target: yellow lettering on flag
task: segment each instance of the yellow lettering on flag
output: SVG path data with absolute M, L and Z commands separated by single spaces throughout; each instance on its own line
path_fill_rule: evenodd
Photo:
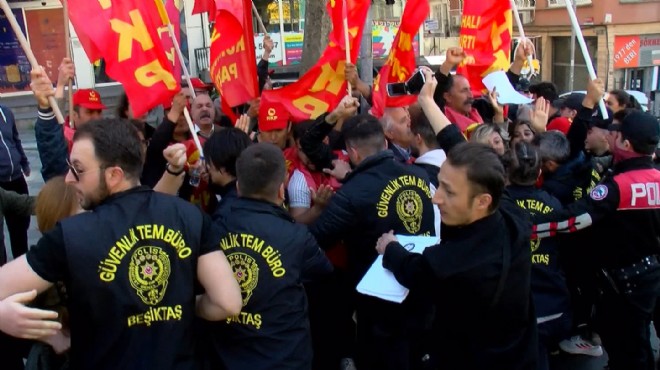
M 403 52 L 410 51 L 412 48 L 412 37 L 409 33 L 401 31 L 399 31 L 399 35 L 398 48 Z
M 139 84 L 145 87 L 150 87 L 160 82 L 163 82 L 169 90 L 175 90 L 177 86 L 177 83 L 173 75 L 160 64 L 158 60 L 155 60 L 136 69 L 134 75 Z
M 312 92 L 327 91 L 335 95 L 337 95 L 346 81 L 344 76 L 345 64 L 345 60 L 340 60 L 335 71 L 330 64 L 329 62 L 321 66 L 321 74 L 317 78 L 314 84 L 309 91 Z
M 329 104 L 313 96 L 306 95 L 296 99 L 291 103 L 299 110 L 304 113 L 309 115 L 313 119 L 328 111 L 329 107 Z
M 150 50 L 154 45 L 143 19 L 139 10 L 136 9 L 129 12 L 129 16 L 131 19 L 131 24 L 117 19 L 111 19 L 110 21 L 112 30 L 119 34 L 118 57 L 118 63 L 131 58 L 133 40 L 137 41 L 141 46 L 144 51 Z
M 219 32 L 218 33 L 215 27 L 214 28 L 212 32 L 210 40 L 211 44 L 214 44 L 212 43 L 221 37 L 219 36 L 221 36 Z
M 112 4 L 111 5 L 111 0 L 98 0 L 99 3 L 103 10 L 106 10 L 110 8 Z

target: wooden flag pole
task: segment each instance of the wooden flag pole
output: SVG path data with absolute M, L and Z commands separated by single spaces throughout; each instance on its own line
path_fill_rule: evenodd
M 0 6 L 5 14 L 13 30 L 33 69 L 37 70 L 41 68 L 32 51 L 23 33 L 6 0 L 0 0 Z M 60 125 L 64 123 L 64 119 L 54 96 L 50 96 L 48 99 L 50 105 Z
M 350 46 L 350 40 L 348 24 L 347 4 L 346 0 L 342 0 L 343 29 L 344 27 L 345 48 L 346 62 L 347 64 L 351 63 Z M 352 98 L 352 87 L 350 82 L 347 82 L 347 88 L 348 96 Z
M 515 0 L 510 0 L 510 4 L 512 11 L 513 15 L 514 15 L 519 32 L 521 41 L 524 42 L 526 39 L 527 41 L 524 31 L 522 23 L 518 9 Z M 527 59 L 530 71 L 529 75 L 532 76 L 536 73 L 535 72 L 532 62 L 533 62 L 532 56 L 528 54 Z
M 68 0 L 62 0 L 64 20 L 64 28 L 65 38 L 66 54 L 67 58 L 73 60 L 72 56 L 70 32 L 69 23 L 68 4 Z M 73 101 L 73 81 L 69 78 L 68 85 L 68 91 L 67 95 L 68 101 L 68 112 L 70 116 L 74 108 Z
M 161 19 L 167 26 L 169 34 L 178 57 L 181 64 L 182 71 L 183 71 L 185 80 L 186 80 L 193 99 L 196 99 L 196 94 L 192 85 L 191 78 L 185 63 L 184 57 L 181 51 L 175 35 L 174 30 L 164 6 L 162 0 L 154 0 L 157 6 Z M 196 131 L 187 107 L 184 107 L 184 115 L 194 142 L 196 147 L 199 151 L 200 159 L 204 160 L 202 146 Z
M 571 0 L 566 0 L 565 3 L 571 22 L 574 32 L 575 30 L 576 37 L 582 52 L 588 71 L 591 80 L 595 80 L 597 77 L 593 65 L 593 63 L 590 56 L 576 15 Z M 609 117 L 603 98 L 599 102 L 599 107 L 601 111 L 603 119 L 608 119 Z
M 257 9 L 253 1 L 251 1 L 252 7 L 252 11 L 256 18 L 258 22 L 259 28 L 261 32 L 262 33 L 266 35 L 268 34 L 261 17 L 259 14 Z

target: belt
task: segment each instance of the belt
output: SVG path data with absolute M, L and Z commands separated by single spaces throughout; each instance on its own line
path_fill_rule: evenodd
M 632 293 L 638 286 L 640 281 L 638 278 L 642 277 L 647 272 L 654 267 L 660 266 L 660 261 L 656 255 L 650 255 L 639 260 L 631 265 L 625 267 L 610 269 L 607 271 L 603 271 L 605 276 L 609 280 L 613 279 L 615 281 L 610 281 L 611 283 L 615 283 L 617 290 L 624 293 Z

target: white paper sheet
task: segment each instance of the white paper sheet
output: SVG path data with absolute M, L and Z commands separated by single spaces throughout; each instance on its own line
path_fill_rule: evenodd
M 506 104 L 512 104 L 516 105 L 523 104 L 528 104 L 532 102 L 532 99 L 526 97 L 515 90 L 504 71 L 497 71 L 491 73 L 485 77 L 484 77 L 482 81 L 488 90 L 492 91 L 495 87 L 498 94 L 498 102 L 503 105 Z
M 385 300 L 398 303 L 402 303 L 409 293 L 408 289 L 398 283 L 392 272 L 384 268 L 382 262 L 384 257 L 378 256 L 370 268 L 357 286 L 357 291 L 363 294 L 376 297 Z M 414 236 L 396 235 L 400 244 L 410 251 L 416 253 L 422 253 L 427 247 L 435 245 L 439 243 L 439 237 L 434 237 Z

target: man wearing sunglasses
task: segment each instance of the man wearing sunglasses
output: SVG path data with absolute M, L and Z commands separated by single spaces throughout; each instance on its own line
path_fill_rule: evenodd
M 72 369 L 128 369 L 143 368 L 166 369 L 193 369 L 195 353 L 193 319 L 196 314 L 208 320 L 220 320 L 239 313 L 242 305 L 240 289 L 224 254 L 219 249 L 220 233 L 209 217 L 184 200 L 158 193 L 138 184 L 144 160 L 137 129 L 125 120 L 101 120 L 87 123 L 76 131 L 65 180 L 77 190 L 81 207 L 88 211 L 62 220 L 22 257 L 0 268 L 0 299 L 25 291 L 43 292 L 56 282 L 63 281 L 67 289 L 71 334 L 70 364 Z M 198 280 L 206 293 L 196 297 L 194 287 Z

